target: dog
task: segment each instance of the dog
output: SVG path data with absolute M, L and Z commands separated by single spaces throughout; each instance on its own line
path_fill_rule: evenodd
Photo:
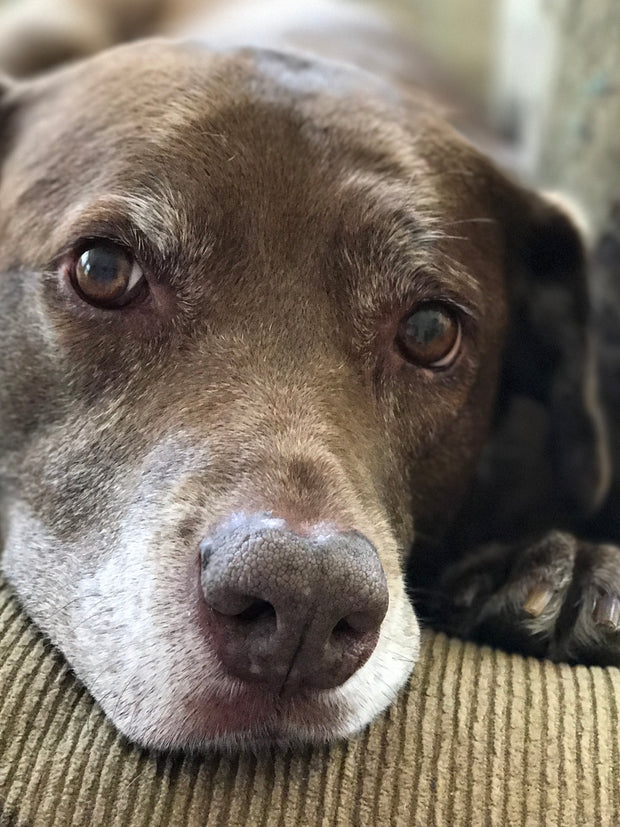
M 620 664 L 618 553 L 599 518 L 609 507 L 611 442 L 596 386 L 585 245 L 575 222 L 558 203 L 518 184 L 450 126 L 441 109 L 415 83 L 422 71 L 411 41 L 377 11 L 329 2 L 294 8 L 299 20 L 283 22 L 283 8 L 207 9 L 199 26 L 195 7 L 145 1 L 57 2 L 40 11 L 22 3 L 0 22 L 0 61 L 7 74 L 0 97 L 0 517 L 4 571 L 32 619 L 61 651 L 117 729 L 148 749 L 233 749 L 330 741 L 357 733 L 390 704 L 408 679 L 418 657 L 421 616 L 450 631 L 556 660 Z M 149 37 L 178 27 L 191 31 L 191 39 Z M 601 537 L 579 539 L 597 524 Z M 421 597 L 417 615 L 409 596 Z

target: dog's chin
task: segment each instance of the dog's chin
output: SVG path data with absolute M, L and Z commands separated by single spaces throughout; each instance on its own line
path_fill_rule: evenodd
M 135 714 L 116 716 L 114 721 L 117 727 L 128 739 L 144 748 L 161 751 L 177 750 L 203 752 L 212 750 L 225 751 L 262 751 L 273 746 L 298 748 L 306 745 L 321 744 L 352 735 L 363 726 L 363 721 L 353 722 L 344 701 L 330 693 L 301 693 L 294 698 L 285 699 L 266 693 L 250 684 L 238 689 L 231 699 L 200 698 L 181 706 L 182 714 L 171 710 L 168 715 L 158 716 L 156 710 L 138 710 Z
M 155 692 L 133 697 L 130 703 L 124 705 L 108 693 L 98 699 L 108 717 L 128 739 L 144 748 L 161 751 L 260 751 L 273 746 L 291 748 L 328 743 L 355 735 L 362 730 L 391 703 L 409 678 L 419 652 L 419 628 L 414 612 L 406 598 L 391 602 L 376 649 L 366 663 L 341 686 L 326 691 L 306 690 L 290 696 L 275 694 L 257 685 L 228 679 L 189 694 L 187 685 L 171 686 L 166 702 L 154 698 Z
M 76 565 L 56 575 L 57 590 L 50 590 L 44 564 L 33 569 L 31 561 L 36 551 L 51 554 L 54 550 L 54 539 L 31 519 L 21 521 L 13 518 L 3 566 L 32 618 L 63 654 L 112 723 L 131 741 L 151 750 L 257 749 L 268 744 L 293 745 L 324 743 L 348 737 L 363 729 L 392 702 L 411 674 L 419 652 L 419 627 L 400 575 L 388 577 L 389 604 L 375 649 L 365 663 L 342 685 L 328 690 L 303 690 L 290 697 L 275 695 L 259 685 L 241 682 L 226 672 L 200 622 L 199 586 L 193 561 L 164 559 L 160 570 L 145 559 L 145 550 L 152 548 L 137 532 L 123 547 L 123 560 L 112 554 L 89 573 L 82 570 L 83 554 L 58 547 L 56 558 Z M 29 547 L 29 556 L 18 552 Z

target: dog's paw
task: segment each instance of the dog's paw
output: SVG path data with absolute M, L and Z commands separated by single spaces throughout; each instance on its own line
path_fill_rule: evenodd
M 597 545 L 580 541 L 568 534 L 552 532 L 533 544 L 525 547 L 490 545 L 448 569 L 443 576 L 440 586 L 441 599 L 437 614 L 438 625 L 446 631 L 530 655 L 574 663 L 620 665 L 620 548 L 610 545 Z

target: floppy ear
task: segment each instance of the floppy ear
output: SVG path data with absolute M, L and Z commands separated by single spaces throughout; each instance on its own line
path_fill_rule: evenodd
M 17 90 L 18 84 L 0 71 L 0 154 L 1 154 L 10 131 L 11 115 L 16 106 Z
M 600 505 L 609 485 L 609 455 L 606 432 L 598 397 L 596 360 L 589 325 L 590 318 L 586 252 L 583 238 L 567 212 L 555 203 L 537 194 L 519 190 L 519 197 L 511 202 L 505 220 L 508 244 L 508 283 L 511 319 L 505 351 L 499 401 L 504 406 L 516 394 L 532 397 L 546 407 L 549 418 L 549 451 L 554 479 L 562 498 L 575 517 L 584 518 Z
M 1 153 L 5 138 L 6 126 L 8 119 L 8 110 L 10 106 L 8 103 L 12 88 L 12 83 L 7 77 L 0 72 L 0 153 Z
M 12 108 L 20 83 L 7 75 L 0 69 L 0 111 L 2 115 L 0 118 L 0 127 L 2 127 L 5 121 L 5 114 L 9 108 Z

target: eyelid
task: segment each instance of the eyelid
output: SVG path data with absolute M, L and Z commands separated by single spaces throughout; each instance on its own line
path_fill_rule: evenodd
M 155 269 L 157 262 L 157 250 L 153 248 L 149 241 L 134 224 L 129 217 L 121 215 L 108 218 L 100 216 L 96 218 L 82 216 L 81 220 L 74 220 L 60 231 L 56 246 L 59 251 L 52 260 L 53 264 L 76 250 L 83 249 L 90 244 L 103 243 L 115 244 L 132 253 L 133 257 L 149 270 Z
M 467 301 L 461 292 L 457 292 L 433 281 L 429 284 L 420 285 L 416 284 L 408 291 L 404 304 L 412 309 L 422 304 L 437 303 L 446 305 L 454 310 L 460 317 L 462 315 L 472 320 L 477 319 L 480 313 L 480 308 L 472 301 Z
M 462 302 L 446 297 L 439 297 L 436 299 L 431 300 L 445 305 L 452 310 L 460 326 L 464 323 L 473 323 L 477 317 L 476 311 Z
M 76 236 L 67 242 L 52 259 L 47 268 L 51 270 L 58 268 L 64 261 L 70 260 L 72 263 L 76 263 L 83 254 L 90 248 L 99 244 L 115 245 L 123 249 L 131 256 L 134 261 L 138 260 L 133 248 L 120 238 L 116 238 L 110 235 L 85 235 L 81 234 Z
M 385 287 L 391 295 L 391 301 L 395 300 L 403 308 L 412 308 L 422 303 L 437 301 L 455 308 L 456 312 L 472 320 L 479 319 L 484 310 L 485 301 L 480 286 L 472 275 L 460 270 L 456 273 L 454 268 L 442 268 L 435 263 L 429 266 L 425 265 L 415 267 L 399 268 L 386 275 Z M 466 289 L 465 281 L 472 289 Z

